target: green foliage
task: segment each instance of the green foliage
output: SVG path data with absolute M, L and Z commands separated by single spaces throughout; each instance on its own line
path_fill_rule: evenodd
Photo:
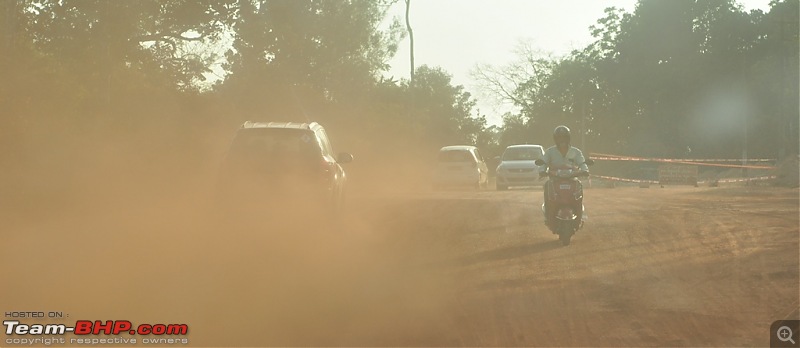
M 181 158 L 167 163 L 188 163 L 200 168 L 204 157 L 224 151 L 225 141 L 243 120 L 318 121 L 325 125 L 339 149 L 352 151 L 366 163 L 380 163 L 427 154 L 434 156 L 439 146 L 458 144 L 494 145 L 496 134 L 487 130 L 485 119 L 474 111 L 475 99 L 460 86 L 454 86 L 448 73 L 441 68 L 419 67 L 414 84 L 380 78 L 406 31 L 397 18 L 385 24 L 387 9 L 397 0 L 152 0 L 130 1 L 98 0 L 5 0 L 0 2 L 0 44 L 8 54 L 0 55 L 0 103 L 5 108 L 0 118 L 0 164 L 16 170 L 49 173 L 47 180 L 68 180 L 69 173 L 78 170 L 77 158 L 115 158 L 114 154 L 127 154 L 121 166 L 132 173 L 157 159 Z M 211 84 L 206 78 L 218 76 Z
M 583 144 L 589 151 L 625 153 L 663 157 L 675 156 L 738 157 L 743 151 L 745 129 L 749 156 L 774 157 L 797 151 L 798 143 L 798 29 L 798 0 L 773 1 L 769 12 L 754 11 L 746 12 L 732 0 L 678 0 L 674 1 L 640 0 L 632 14 L 611 7 L 590 31 L 596 42 L 561 59 L 550 59 L 539 64 L 553 68 L 533 70 L 520 76 L 514 66 L 480 77 L 489 82 L 499 81 L 498 77 L 514 77 L 510 84 L 518 87 L 509 99 L 520 108 L 519 117 L 506 117 L 505 131 L 511 134 L 506 138 L 519 139 L 518 133 L 528 130 L 543 143 L 547 143 L 547 131 L 558 124 L 566 124 L 576 131 L 579 146 Z M 527 51 L 519 60 L 533 62 L 543 59 Z
M 130 1 L 92 0 L 6 0 L 0 3 L 0 44 L 6 54 L 0 55 L 0 102 L 5 107 L 0 122 L 0 162 L 33 165 L 30 158 L 51 158 L 81 151 L 99 139 L 112 138 L 134 151 L 157 156 L 184 148 L 213 147 L 206 139 L 215 131 L 229 137 L 230 130 L 246 119 L 323 122 L 344 150 L 349 148 L 379 157 L 388 150 L 401 157 L 434 152 L 438 146 L 475 143 L 490 157 L 509 144 L 530 142 L 549 146 L 552 127 L 563 123 L 573 128 L 575 143 L 588 152 L 612 152 L 659 156 L 691 156 L 736 157 L 742 153 L 744 131 L 748 130 L 748 156 L 774 157 L 798 150 L 798 0 L 772 1 L 770 10 L 746 12 L 732 0 L 641 0 L 632 14 L 610 7 L 590 30 L 595 42 L 558 59 L 521 46 L 518 61 L 503 69 L 483 67 L 476 73 L 496 95 L 519 106 L 519 113 L 505 115 L 503 127 L 487 127 L 485 117 L 475 109 L 475 99 L 442 68 L 422 66 L 416 70 L 414 83 L 380 78 L 406 31 L 397 17 L 386 22 L 387 9 L 397 0 L 152 0 Z M 206 78 L 218 74 L 212 86 Z
M 379 72 L 386 68 L 386 63 L 396 50 L 403 33 L 396 19 L 387 31 L 382 31 L 378 28 L 392 1 L 341 0 L 323 1 L 299 0 L 261 0 L 257 1 L 240 1 L 237 14 L 231 24 L 234 44 L 227 54 L 227 78 L 217 89 L 236 104 L 240 111 L 250 114 L 258 114 L 260 110 L 271 110 L 273 114 L 262 117 L 304 117 L 325 103 L 353 98 L 374 83 Z

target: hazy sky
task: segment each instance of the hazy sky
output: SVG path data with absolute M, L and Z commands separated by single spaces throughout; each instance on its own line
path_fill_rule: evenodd
M 533 48 L 559 55 L 568 54 L 572 49 L 581 48 L 593 41 L 588 28 L 603 17 L 605 8 L 613 6 L 621 8 L 628 12 L 633 12 L 637 0 L 411 0 L 411 25 L 414 32 L 415 46 L 415 63 L 417 67 L 424 64 L 441 67 L 453 76 L 453 84 L 462 85 L 479 100 L 479 106 L 482 114 L 486 114 L 490 124 L 499 124 L 501 113 L 511 110 L 510 106 L 499 105 L 488 96 L 482 94 L 470 76 L 470 71 L 480 62 L 500 67 L 514 59 L 513 49 L 522 41 L 529 42 Z M 394 59 L 390 61 L 392 68 L 385 75 L 408 79 L 410 70 L 409 53 L 409 41 L 407 37 L 402 43 Z M 757 9 L 768 10 L 769 0 L 737 0 L 746 10 Z M 405 0 L 399 0 L 388 16 L 397 16 L 404 21 Z

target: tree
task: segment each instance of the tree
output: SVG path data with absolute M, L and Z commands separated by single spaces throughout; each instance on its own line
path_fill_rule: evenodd
M 510 103 L 520 108 L 524 113 L 528 113 L 532 108 L 538 93 L 543 89 L 548 78 L 552 71 L 555 62 L 551 55 L 532 48 L 530 43 L 520 43 L 515 49 L 516 60 L 505 66 L 499 67 L 484 64 L 480 64 L 475 67 L 471 74 L 479 82 L 479 87 L 489 95 L 502 103 Z
M 356 0 L 315 1 L 309 0 L 240 0 L 232 28 L 234 35 L 232 49 L 227 52 L 227 78 L 217 89 L 230 98 L 239 110 L 262 117 L 280 117 L 285 114 L 302 119 L 309 113 L 314 113 L 325 103 L 355 98 L 374 83 L 378 72 L 386 68 L 386 63 L 396 50 L 404 31 L 396 19 L 387 32 L 378 28 L 393 0 L 372 1 Z M 264 110 L 271 110 L 273 115 L 265 115 Z
M 451 76 L 440 68 L 430 67 L 422 64 L 417 70 L 414 85 L 410 87 L 415 102 L 411 122 L 416 125 L 416 130 L 424 141 L 438 147 L 456 144 L 475 144 L 479 134 L 485 127 L 485 119 L 481 117 L 473 117 L 473 109 L 476 103 L 469 93 L 465 91 L 463 86 L 453 86 L 451 82 Z
M 543 59 L 539 63 L 544 69 L 525 70 L 519 64 L 501 68 L 478 67 L 476 75 L 495 95 L 518 106 L 525 125 L 541 140 L 555 124 L 566 124 L 586 138 L 586 146 L 593 150 L 609 151 L 648 156 L 671 157 L 685 156 L 687 147 L 693 148 L 692 155 L 704 157 L 737 157 L 749 148 L 749 156 L 774 156 L 778 148 L 797 147 L 797 81 L 783 76 L 797 76 L 797 0 L 772 1 L 770 12 L 752 11 L 748 13 L 732 0 L 663 1 L 640 0 L 632 14 L 611 7 L 592 29 L 595 42 L 564 57 Z M 535 62 L 529 54 L 520 54 L 518 62 Z M 516 122 L 504 130 L 508 132 L 520 128 Z M 782 136 L 763 136 L 776 133 Z
M 230 4 L 224 1 L 208 0 L 187 1 L 183 0 L 158 1 L 150 0 L 132 2 L 99 0 L 77 1 L 73 0 L 51 1 L 25 0 L 16 7 L 24 13 L 21 26 L 27 41 L 33 44 L 41 53 L 60 58 L 60 63 L 84 76 L 89 80 L 108 81 L 109 75 L 124 69 L 134 69 L 151 78 L 160 78 L 159 83 L 172 83 L 184 88 L 193 88 L 194 81 L 202 79 L 214 57 L 210 53 L 205 56 L 187 52 L 186 45 L 193 42 L 217 43 L 221 38 L 224 24 L 231 17 Z

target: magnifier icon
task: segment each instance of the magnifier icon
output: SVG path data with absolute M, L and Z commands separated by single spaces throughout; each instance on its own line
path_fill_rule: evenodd
M 780 341 L 785 342 L 791 342 L 792 344 L 796 344 L 796 342 L 792 339 L 793 333 L 791 329 L 787 326 L 781 326 L 777 331 L 777 336 Z

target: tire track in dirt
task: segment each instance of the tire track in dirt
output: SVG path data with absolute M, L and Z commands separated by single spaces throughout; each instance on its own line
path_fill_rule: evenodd
M 709 189 L 670 188 L 661 190 L 622 189 L 608 190 L 587 190 L 586 206 L 592 219 L 575 237 L 575 244 L 562 249 L 541 223 L 541 214 L 533 214 L 527 226 L 519 226 L 515 233 L 500 233 L 501 229 L 486 230 L 470 242 L 478 245 L 464 251 L 447 265 L 459 278 L 461 317 L 452 327 L 465 342 L 493 345 L 765 345 L 768 338 L 764 333 L 778 310 L 794 303 L 798 290 L 798 245 L 797 192 L 767 189 L 768 194 L 757 196 L 738 190 L 704 196 Z M 516 208 L 525 211 L 539 204 L 541 196 L 530 197 L 526 191 L 510 191 L 486 196 L 487 205 L 504 205 L 495 201 L 531 202 Z M 742 210 L 757 211 L 766 207 L 772 210 L 771 214 L 743 214 Z M 742 202 L 742 196 L 751 198 L 750 202 Z M 739 205 L 738 211 L 729 208 Z
M 194 344 L 211 345 L 489 346 L 767 346 L 766 331 L 772 321 L 796 314 L 799 286 L 798 190 L 767 188 L 670 188 L 660 189 L 586 189 L 587 224 L 566 248 L 544 227 L 540 210 L 541 190 L 415 192 L 393 195 L 363 195 L 354 199 L 347 228 L 339 234 L 328 231 L 301 215 L 287 217 L 288 225 L 266 223 L 258 216 L 214 226 L 189 206 L 167 201 L 155 206 L 144 204 L 91 218 L 61 214 L 69 218 L 43 222 L 15 223 L 0 247 L 0 261 L 6 264 L 25 259 L 25 267 L 11 267 L 5 272 L 3 309 L 56 308 L 88 319 L 124 318 L 136 322 L 190 322 Z

